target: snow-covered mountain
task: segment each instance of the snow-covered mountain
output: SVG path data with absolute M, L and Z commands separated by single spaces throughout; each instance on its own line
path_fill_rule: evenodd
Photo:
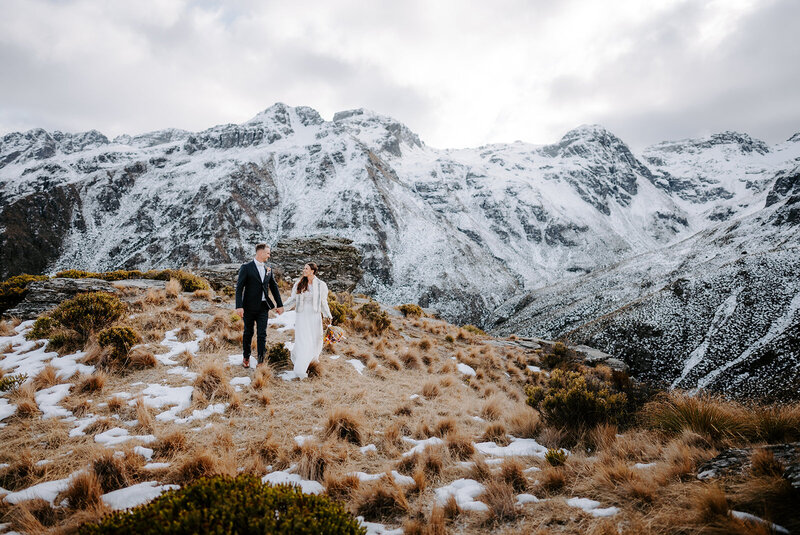
M 563 315 L 558 307 L 567 288 L 581 288 L 621 262 L 659 262 L 651 284 L 668 279 L 695 247 L 726 258 L 734 253 L 731 242 L 702 240 L 739 220 L 758 217 L 775 189 L 777 175 L 791 173 L 800 158 L 800 135 L 773 147 L 742 134 L 726 132 L 702 139 L 660 143 L 635 156 L 624 142 L 600 126 L 579 126 L 552 145 L 500 144 L 456 151 L 428 148 L 411 129 L 391 118 L 361 109 L 341 112 L 326 122 L 314 109 L 275 104 L 245 123 L 221 125 L 196 133 L 173 129 L 109 140 L 97 131 L 75 134 L 35 130 L 5 135 L 0 143 L 0 278 L 21 272 L 44 272 L 69 267 L 92 269 L 154 268 L 242 261 L 250 256 L 252 243 L 328 233 L 351 239 L 363 251 L 365 273 L 359 289 L 389 303 L 413 301 L 436 308 L 452 320 L 511 328 L 505 310 L 527 310 L 519 305 L 537 295 L 550 296 L 549 322 L 514 323 L 515 328 L 541 335 L 562 335 L 594 315 Z M 633 282 L 622 276 L 609 294 L 595 297 L 621 306 L 642 297 L 649 289 L 636 271 Z M 796 224 L 785 222 L 768 228 L 767 236 L 793 231 Z M 744 235 L 748 251 L 762 250 Z M 589 310 L 612 312 L 611 304 Z

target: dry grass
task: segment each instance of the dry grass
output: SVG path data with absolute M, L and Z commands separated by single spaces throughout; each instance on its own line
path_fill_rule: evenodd
M 230 377 L 227 370 L 217 361 L 212 361 L 204 366 L 194 383 L 195 393 L 199 393 L 205 399 L 209 401 L 220 400 L 224 401 L 229 400 L 233 397 L 234 391 L 230 384 Z
M 504 459 L 504 460 L 500 467 L 499 478 L 510 485 L 516 493 L 522 493 L 527 491 L 528 487 L 528 482 L 524 472 L 525 468 L 526 468 L 519 459 L 511 457 Z
M 516 497 L 514 489 L 510 484 L 503 480 L 492 479 L 486 483 L 484 492 L 479 496 L 479 500 L 487 504 L 489 509 L 486 516 L 486 522 L 492 524 L 497 524 L 514 520 L 523 514 L 521 509 L 516 506 Z
M 176 279 L 170 279 L 165 286 L 165 293 L 167 297 L 174 298 L 178 297 L 182 291 L 182 287 L 180 282 Z
M 86 471 L 79 474 L 72 479 L 66 490 L 59 494 L 56 500 L 59 504 L 62 500 L 66 500 L 70 509 L 85 509 L 101 505 L 101 499 L 102 489 L 97 475 L 92 471 Z
M 179 312 L 190 312 L 191 308 L 189 300 L 182 296 L 179 296 L 176 301 L 175 307 L 172 309 Z
M 303 478 L 309 480 L 315 480 L 323 482 L 326 470 L 332 464 L 333 460 L 326 444 L 322 444 L 315 440 L 307 440 L 295 449 L 298 456 L 296 467 L 296 472 Z
M 210 290 L 196 290 L 192 293 L 194 298 L 203 299 L 208 301 L 213 300 L 214 296 L 214 292 Z
M 333 436 L 360 446 L 362 443 L 362 417 L 350 409 L 342 407 L 337 407 L 329 413 L 325 427 L 325 438 Z
M 359 489 L 355 492 L 353 498 L 355 514 L 362 516 L 369 521 L 379 521 L 408 513 L 410 506 L 403 490 L 394 482 L 393 478 L 385 477 L 375 481 L 361 485 Z
M 183 325 L 185 326 L 180 327 L 176 334 L 176 339 L 181 342 L 186 342 L 191 341 L 197 339 L 193 328 L 188 325 Z
M 541 427 L 541 419 L 539 414 L 536 410 L 525 404 L 518 404 L 511 413 L 506 416 L 505 420 L 506 426 L 511 434 L 516 437 L 523 438 L 535 438 L 539 432 Z
M 418 353 L 413 347 L 408 350 L 400 355 L 400 359 L 405 367 L 409 369 L 420 369 L 421 365 L 420 355 Z
M 202 477 L 209 477 L 217 475 L 226 475 L 230 476 L 234 475 L 236 471 L 224 457 L 219 454 L 204 448 L 199 448 L 190 452 L 183 461 L 175 465 L 169 476 L 169 480 L 174 483 L 181 485 L 185 485 Z
M 141 347 L 137 347 L 130 352 L 128 356 L 128 367 L 134 370 L 142 370 L 157 367 L 158 362 L 153 352 Z
M 135 407 L 136 407 L 137 429 L 145 433 L 153 433 L 155 420 L 152 409 L 146 405 L 141 395 L 137 397 Z
M 361 484 L 360 479 L 356 476 L 351 474 L 339 476 L 334 476 L 326 472 L 323 482 L 327 495 L 336 500 L 341 501 L 348 501 Z
M 422 395 L 427 399 L 432 399 L 438 397 L 440 394 L 440 389 L 438 383 L 432 381 L 428 381 L 423 384 L 421 391 Z
M 107 379 L 107 375 L 101 371 L 99 371 L 89 375 L 80 377 L 77 383 L 73 386 L 73 390 L 78 393 L 94 393 L 101 392 L 105 385 Z
M 9 321 L 4 320 L 0 320 L 0 335 L 5 337 L 12 336 L 16 334 L 16 332 Z
M 481 416 L 487 420 L 493 421 L 498 420 L 502 417 L 505 411 L 505 404 L 503 399 L 499 396 L 494 395 L 490 397 L 483 405 L 481 409 Z
M 445 438 L 445 444 L 452 458 L 463 461 L 471 458 L 476 451 L 471 437 L 457 430 L 455 430 L 448 433 Z
M 154 454 L 156 458 L 170 458 L 179 455 L 187 450 L 189 446 L 189 440 L 183 430 L 179 429 L 170 432 L 164 436 L 158 437 L 156 441 L 148 446 L 154 450 Z
M 48 363 L 33 379 L 31 383 L 36 391 L 44 389 L 54 386 L 62 382 L 58 375 L 58 370 L 53 365 Z
M 38 417 L 41 413 L 35 399 L 35 389 L 31 383 L 27 383 L 13 391 L 8 397 L 11 402 L 17 405 L 16 417 L 25 419 Z
M 506 428 L 500 423 L 494 422 L 487 425 L 481 440 L 485 442 L 494 442 L 500 445 L 506 445 L 510 442 L 508 438 Z
M 132 474 L 129 473 L 129 468 L 126 464 L 123 458 L 115 456 L 113 451 L 103 451 L 91 463 L 91 468 L 98 481 L 103 494 L 129 486 L 132 482 Z

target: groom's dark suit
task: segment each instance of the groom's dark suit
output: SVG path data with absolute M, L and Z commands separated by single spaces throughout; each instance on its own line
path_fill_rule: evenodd
M 283 305 L 277 284 L 270 268 L 265 267 L 265 275 L 262 281 L 258 268 L 254 260 L 242 265 L 239 270 L 236 292 L 236 308 L 244 308 L 243 359 L 249 359 L 253 334 L 253 322 L 257 327 L 257 342 L 258 362 L 262 363 L 266 352 L 266 335 L 269 310 Z M 277 305 L 270 300 L 269 292 L 273 295 Z

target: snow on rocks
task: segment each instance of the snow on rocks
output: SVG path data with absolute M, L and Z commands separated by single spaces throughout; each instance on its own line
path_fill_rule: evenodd
M 156 419 L 161 421 L 177 419 L 177 412 L 181 411 L 187 408 L 191 405 L 191 398 L 193 390 L 192 386 L 173 387 L 164 385 L 154 384 L 150 384 L 141 393 L 144 404 L 150 407 L 157 408 L 173 405 L 174 407 L 165 413 L 157 414 Z M 133 406 L 136 402 L 132 400 L 128 403 Z
M 415 446 L 410 450 L 402 454 L 404 458 L 415 454 L 416 453 L 421 453 L 429 446 L 439 445 L 444 443 L 443 439 L 436 437 L 431 437 L 427 439 L 419 440 L 414 439 L 409 437 L 402 437 L 403 440 L 412 444 Z
M 43 414 L 42 418 L 69 417 L 73 416 L 71 412 L 64 408 L 58 405 L 69 393 L 72 384 L 61 384 L 36 392 L 35 397 L 36 402 Z
M 488 506 L 484 503 L 474 499 L 483 493 L 485 489 L 484 485 L 472 479 L 459 479 L 445 486 L 435 490 L 436 501 L 440 505 L 444 505 L 452 495 L 461 510 L 470 511 L 488 511 Z
M 517 495 L 517 505 L 523 505 L 527 503 L 537 503 L 540 501 L 535 495 L 524 493 Z
M 293 437 L 298 446 L 303 446 L 304 443 L 315 438 L 313 435 L 301 435 Z
M 365 454 L 369 452 L 377 452 L 377 446 L 374 444 L 369 444 L 359 448 L 362 454 Z
M 475 444 L 475 448 L 481 453 L 488 456 L 500 457 L 519 456 L 534 456 L 543 458 L 548 450 L 545 446 L 543 446 L 533 439 L 525 439 L 512 437 L 509 446 L 499 446 L 493 442 L 484 442 Z
M 144 457 L 147 461 L 151 460 L 154 453 L 153 449 L 142 447 L 144 446 L 134 446 L 134 452 Z
M 160 344 L 170 349 L 167 353 L 159 354 L 155 355 L 156 359 L 163 364 L 172 366 L 179 363 L 171 358 L 185 351 L 195 354 L 199 351 L 199 343 L 208 336 L 200 329 L 195 329 L 194 332 L 196 339 L 188 342 L 181 342 L 177 340 L 177 334 L 180 329 L 174 329 L 165 333 L 165 338 Z
M 131 508 L 148 502 L 159 496 L 165 491 L 179 488 L 179 485 L 160 484 L 156 481 L 150 481 L 133 485 L 129 487 L 113 491 L 102 495 L 101 497 L 104 503 L 114 510 L 119 510 Z
M 209 404 L 205 409 L 195 409 L 192 414 L 184 418 L 178 418 L 177 413 L 183 410 L 176 406 L 170 409 L 157 415 L 155 419 L 162 421 L 173 421 L 174 423 L 183 424 L 198 420 L 205 419 L 214 414 L 223 414 L 228 406 L 226 403 Z
M 567 505 L 581 509 L 586 512 L 591 514 L 596 517 L 606 517 L 615 515 L 620 510 L 616 507 L 599 508 L 600 502 L 586 498 L 578 498 L 574 497 L 567 500 Z
M 732 516 L 738 519 L 753 523 L 763 524 L 770 527 L 774 532 L 788 534 L 791 532 L 784 527 L 768 521 L 756 516 L 749 513 L 733 510 L 731 512 Z
M 277 471 L 266 475 L 262 479 L 262 483 L 280 484 L 284 483 L 299 486 L 304 493 L 311 494 L 321 494 L 324 490 L 323 486 L 318 481 L 304 480 L 297 474 L 291 474 L 286 471 Z
M 634 464 L 633 468 L 636 469 L 646 469 L 650 468 L 655 467 L 657 463 L 653 462 L 649 462 L 651 463 L 638 463 Z
M 77 363 L 77 360 L 84 356 L 86 352 L 80 351 L 72 354 L 59 357 L 57 352 L 47 352 L 48 340 L 26 340 L 25 335 L 34 321 L 25 321 L 15 328 L 18 334 L 7 337 L 0 337 L 0 346 L 10 343 L 13 350 L 5 355 L 1 366 L 7 374 L 26 374 L 29 381 L 34 377 L 49 363 L 57 369 L 59 378 L 65 380 L 79 372 L 89 374 L 94 373 L 95 367 Z
M 196 372 L 190 371 L 187 367 L 181 366 L 177 366 L 169 369 L 167 373 L 171 375 L 180 375 L 192 381 L 196 379 L 198 375 Z
M 235 377 L 230 380 L 230 384 L 233 385 L 250 385 L 252 380 L 249 376 L 245 376 L 241 377 Z

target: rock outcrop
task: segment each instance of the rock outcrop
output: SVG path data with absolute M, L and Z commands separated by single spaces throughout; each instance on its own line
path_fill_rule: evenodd
M 6 311 L 3 316 L 14 317 L 25 320 L 33 319 L 41 314 L 57 307 L 60 303 L 69 299 L 80 293 L 100 291 L 112 293 L 117 293 L 117 289 L 109 282 L 98 279 L 87 278 L 83 279 L 54 278 L 47 280 L 30 282 L 25 298 L 13 308 Z

